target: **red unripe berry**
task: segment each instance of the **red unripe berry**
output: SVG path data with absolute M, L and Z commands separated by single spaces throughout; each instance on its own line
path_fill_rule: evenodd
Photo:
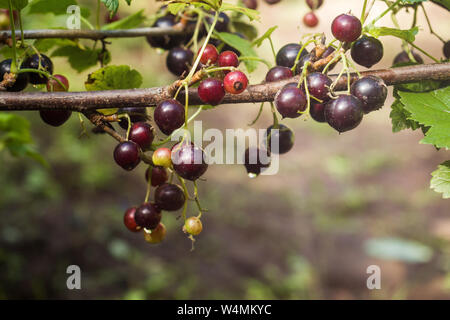
M 200 84 L 198 88 L 198 94 L 201 100 L 206 104 L 217 105 L 223 100 L 225 93 L 223 82 L 220 80 L 212 78 L 204 79 Z
M 221 53 L 218 58 L 218 66 L 221 67 L 238 67 L 239 65 L 239 59 L 235 52 L 231 51 L 225 51 Z
M 68 79 L 65 76 L 57 74 L 52 77 L 54 78 L 49 79 L 46 84 L 47 90 L 47 91 L 51 92 L 58 91 L 68 91 L 69 89 L 69 83 Z M 62 85 L 57 81 L 58 79 L 62 84 Z
M 305 25 L 312 28 L 318 25 L 319 21 L 318 18 L 314 12 L 310 12 L 304 15 L 306 16 L 303 17 L 303 21 Z
M 352 42 L 358 39 L 361 34 L 362 28 L 361 21 L 356 17 L 352 15 L 348 14 L 342 14 L 337 16 L 332 23 L 331 29 L 334 37 L 339 40 L 343 42 Z
M 207 44 L 205 48 L 201 57 L 200 62 L 205 65 L 208 64 L 212 64 L 216 63 L 217 60 L 219 55 L 217 50 L 215 46 L 211 44 Z M 200 49 L 198 53 L 200 53 Z
M 125 225 L 128 229 L 129 230 L 133 232 L 137 232 L 141 230 L 141 227 L 137 225 L 136 221 L 135 220 L 135 213 L 137 208 L 135 207 L 134 207 L 127 209 L 127 210 L 124 215 L 124 223 Z
M 233 94 L 237 94 L 241 93 L 246 89 L 248 85 L 248 81 L 247 77 L 243 72 L 239 71 L 234 71 L 227 74 L 224 79 L 224 87 L 227 92 Z

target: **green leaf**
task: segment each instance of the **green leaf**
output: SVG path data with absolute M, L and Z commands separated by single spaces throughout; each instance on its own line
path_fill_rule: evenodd
M 392 132 L 398 132 L 402 130 L 410 128 L 413 130 L 415 130 L 421 126 L 417 122 L 408 119 L 411 115 L 411 113 L 405 109 L 402 103 L 398 99 L 392 104 L 391 109 L 390 116 L 392 124 Z
M 79 72 L 81 72 L 91 67 L 96 65 L 98 61 L 101 53 L 101 49 L 91 50 L 92 49 L 83 48 L 75 44 L 62 46 L 55 50 L 52 54 L 52 56 L 61 57 L 67 57 L 70 64 L 72 68 Z M 108 59 L 104 59 L 104 63 L 109 63 Z
M 404 106 L 411 114 L 409 118 L 425 126 L 430 128 L 426 133 L 425 137 L 421 141 L 421 143 L 432 144 L 439 148 L 450 149 L 450 87 L 445 88 L 425 93 L 399 92 L 398 93 Z
M 255 46 L 260 47 L 265 39 L 270 39 L 270 38 L 272 34 L 278 27 L 279 26 L 275 26 L 270 28 L 261 36 L 261 37 L 253 41 L 253 46 Z
M 117 21 L 107 24 L 102 27 L 103 30 L 126 29 L 129 29 L 137 27 L 144 22 L 146 18 L 144 15 L 144 10 L 142 9 L 135 13 Z
M 170 3 L 167 8 L 168 8 L 168 10 L 171 14 L 176 15 L 180 12 L 184 10 L 187 5 L 188 7 L 188 4 L 184 3 Z
M 365 242 L 364 247 L 368 255 L 381 259 L 402 261 L 408 263 L 426 263 L 432 258 L 433 252 L 431 248 L 415 241 L 412 241 L 399 238 L 386 237 L 384 238 L 373 238 Z
M 29 12 L 31 14 L 41 14 L 52 13 L 55 15 L 62 15 L 67 14 L 67 8 L 71 5 L 77 5 L 77 0 L 35 0 L 31 2 Z
M 443 198 L 446 199 L 450 198 L 450 160 L 448 160 L 439 165 L 437 169 L 431 174 L 433 177 L 430 182 L 430 188 L 431 188 L 435 191 L 443 194 Z
M 392 36 L 405 40 L 409 42 L 413 42 L 415 41 L 415 37 L 418 33 L 419 30 L 417 26 L 408 30 L 402 30 L 393 28 L 383 27 L 378 27 L 371 25 L 370 25 L 365 28 L 365 31 L 374 37 L 379 38 L 377 37 L 384 36 Z
M 246 15 L 251 21 L 254 20 L 260 21 L 259 12 L 256 10 L 251 9 L 244 7 L 235 5 L 228 3 L 222 3 L 221 10 L 222 11 L 230 11 Z
M 92 73 L 88 77 L 88 79 L 85 83 L 86 90 L 91 91 L 106 90 L 139 88 L 142 83 L 142 77 L 139 72 L 135 70 L 131 70 L 129 66 L 125 65 L 119 66 L 108 66 L 100 69 Z
M 101 0 L 102 4 L 103 2 L 104 4 L 108 10 L 109 12 L 110 10 L 111 15 L 113 15 L 117 12 L 119 5 L 119 0 Z
M 234 34 L 223 32 L 217 34 L 219 39 L 239 51 L 243 57 L 253 57 L 257 56 L 257 55 L 253 48 L 251 44 L 248 40 L 240 38 L 240 37 Z M 247 69 L 250 73 L 257 69 L 257 62 L 250 60 L 244 60 L 244 63 Z
M 13 8 L 19 10 L 19 11 L 23 9 L 28 5 L 29 1 L 27 0 L 12 0 L 12 4 Z M 9 9 L 9 1 L 7 0 L 0 0 L 0 8 Z
M 250 40 L 254 40 L 257 37 L 258 33 L 257 29 L 252 25 L 241 21 L 232 21 L 232 24 L 235 30 L 239 30 L 240 33 L 244 34 L 245 37 Z
M 448 10 L 450 10 L 450 0 L 433 0 L 431 1 L 439 5 L 444 7 Z

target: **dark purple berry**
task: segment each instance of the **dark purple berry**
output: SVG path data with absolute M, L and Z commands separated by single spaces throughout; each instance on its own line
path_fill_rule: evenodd
M 72 113 L 72 111 L 68 110 L 40 110 L 39 113 L 42 120 L 46 123 L 52 126 L 56 127 L 60 126 L 66 122 L 70 117 Z
M 156 48 L 160 48 L 165 50 L 169 50 L 173 48 L 182 44 L 186 37 L 179 35 L 162 35 L 160 36 L 147 36 L 147 41 L 152 47 Z M 159 28 L 171 28 L 175 26 L 177 22 L 175 20 L 175 16 L 169 14 L 156 20 L 152 27 Z
M 191 50 L 179 47 L 174 47 L 176 48 L 171 49 L 168 54 L 166 59 L 166 63 L 167 67 L 171 73 L 177 76 L 180 76 L 185 73 L 189 71 L 189 70 L 192 65 L 194 55 Z
M 300 44 L 295 43 L 291 43 L 282 47 L 278 52 L 276 56 L 276 65 L 286 67 L 291 69 L 294 65 L 298 54 L 302 47 L 302 45 Z M 308 54 L 308 50 L 304 49 L 301 54 L 301 56 Z
M 118 114 L 122 114 L 127 113 L 129 116 L 132 123 L 141 122 L 145 122 L 147 119 L 146 112 L 144 108 L 132 107 L 127 107 L 123 108 L 119 108 Z M 127 130 L 128 128 L 128 119 L 126 118 L 121 118 L 119 122 L 119 124 L 123 129 Z
M 185 195 L 182 189 L 178 185 L 166 183 L 159 186 L 155 191 L 155 202 L 158 207 L 163 210 L 170 211 L 174 211 L 178 210 L 182 208 L 186 200 Z
M 379 109 L 383 106 L 387 96 L 387 87 L 382 79 L 374 76 L 366 76 L 354 82 L 351 87 L 351 94 L 357 98 L 361 101 L 364 113 L 368 113 Z
M 306 0 L 306 2 L 309 7 L 310 8 L 314 10 L 315 9 L 317 9 L 321 7 L 323 3 L 323 0 Z
M 251 9 L 256 10 L 258 6 L 258 4 L 257 0 L 243 0 L 243 4 L 248 8 Z
M 228 32 L 229 28 L 230 19 L 229 18 L 224 12 L 219 13 L 219 17 L 215 26 L 215 31 L 220 32 Z M 206 19 L 207 23 L 211 25 L 213 22 L 213 17 L 212 15 L 207 17 Z
M 381 60 L 383 56 L 383 46 L 381 42 L 377 39 L 373 37 L 363 36 L 353 43 L 351 50 L 351 55 L 353 60 L 357 63 L 367 68 L 370 68 Z
M 165 100 L 158 104 L 154 111 L 154 119 L 158 127 L 164 134 L 169 135 L 175 130 L 179 128 L 184 124 L 185 120 L 185 109 L 183 105 L 176 100 L 171 99 L 169 100 Z
M 311 95 L 318 99 L 323 100 L 327 99 L 328 98 L 329 88 L 332 83 L 331 79 L 326 75 L 321 73 L 316 72 L 308 75 L 306 79 L 307 79 L 307 84 L 310 95 Z
M 310 114 L 313 119 L 318 122 L 326 122 L 325 115 L 325 106 L 327 102 L 319 103 L 321 102 L 316 101 L 313 99 L 311 99 L 310 102 Z
M 29 80 L 29 78 L 28 73 L 19 73 L 16 78 L 15 82 L 12 86 L 6 87 L 6 91 L 13 92 L 18 92 L 23 90 L 27 87 Z M 4 75 L 11 72 L 10 70 L 11 66 L 12 59 L 5 59 L 7 60 L 3 60 L 0 64 L 0 81 L 4 81 Z
M 154 137 L 153 129 L 148 123 L 144 122 L 137 122 L 132 125 L 129 136 L 129 139 L 139 145 L 139 147 L 143 150 L 149 150 L 153 141 Z
M 362 104 L 359 99 L 351 95 L 340 95 L 338 98 L 331 100 L 326 104 L 325 109 L 325 117 L 329 125 L 341 133 L 347 131 L 351 130 L 355 128 L 359 125 L 363 118 L 364 113 L 362 108 Z
M 247 149 L 246 150 L 244 156 L 244 165 L 246 169 L 249 176 L 252 177 L 258 176 L 262 171 L 264 169 L 270 167 L 270 156 L 266 150 L 252 147 Z
M 406 51 L 402 51 L 396 56 L 393 63 L 394 65 L 399 64 L 407 63 L 411 63 L 413 62 L 409 57 L 408 53 Z M 423 64 L 424 61 L 423 60 L 421 56 L 417 53 L 413 51 L 411 51 L 412 54 L 414 58 L 418 64 Z
M 53 64 L 49 57 L 43 54 L 37 55 L 39 54 L 34 54 L 26 59 L 22 64 L 21 69 L 33 69 L 45 71 L 49 73 L 49 74 L 53 74 Z M 35 85 L 40 84 L 45 84 L 48 80 L 48 78 L 38 73 L 32 72 L 28 72 L 30 83 Z
M 343 42 L 352 42 L 359 38 L 361 34 L 362 28 L 361 21 L 356 17 L 352 15 L 348 14 L 342 14 L 337 16 L 332 23 L 331 29 L 334 37 L 339 40 Z
M 183 178 L 193 181 L 197 179 L 205 173 L 209 165 L 206 162 L 206 157 L 202 149 L 194 145 L 193 143 L 183 142 L 184 143 L 179 143 L 172 147 L 172 154 L 171 158 L 175 172 Z
M 147 168 L 145 175 L 147 182 L 149 178 L 149 172 L 150 168 L 151 168 L 151 185 L 154 187 L 161 185 L 164 183 L 168 180 L 168 175 L 167 170 L 163 167 L 158 166 L 154 166 L 152 167 Z
M 288 127 L 280 123 L 276 129 L 273 125 L 267 128 L 266 132 L 265 141 L 267 149 L 272 153 L 284 154 L 291 150 L 294 144 L 295 139 L 293 131 Z M 278 143 L 278 152 L 276 152 L 276 148 L 273 148 L 275 143 Z
M 268 71 L 265 78 L 266 82 L 274 82 L 286 79 L 293 77 L 293 74 L 290 68 L 286 67 L 279 66 L 275 66 Z
M 223 99 L 225 94 L 224 86 L 222 81 L 214 78 L 207 78 L 201 82 L 198 88 L 198 94 L 201 100 L 206 104 L 214 105 L 218 105 Z
M 278 91 L 275 97 L 274 103 L 278 111 L 282 116 L 284 118 L 296 118 L 302 116 L 302 114 L 298 112 L 306 111 L 307 103 L 305 95 L 302 90 L 296 87 L 285 87 Z
M 161 216 L 161 211 L 155 204 L 147 202 L 148 203 L 144 203 L 139 207 L 137 209 L 134 217 L 137 224 L 141 227 L 148 229 L 152 229 L 156 228 L 159 224 L 161 220 L 162 214 Z
M 443 49 L 444 57 L 445 55 L 446 59 L 450 59 L 450 41 L 446 41 L 448 42 L 445 42 Z
M 139 146 L 135 143 L 131 141 L 126 141 L 118 144 L 114 151 L 114 158 L 117 164 L 126 170 L 130 171 L 136 167 L 140 163 L 139 150 Z

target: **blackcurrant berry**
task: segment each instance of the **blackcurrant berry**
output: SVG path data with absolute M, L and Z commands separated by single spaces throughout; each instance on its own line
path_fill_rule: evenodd
M 351 95 L 341 95 L 336 99 L 334 99 L 328 102 L 325 107 L 325 117 L 329 125 L 341 133 L 355 128 L 359 125 L 363 118 L 364 113 L 362 108 L 362 104 L 359 99 Z
M 205 173 L 209 165 L 206 162 L 206 156 L 201 148 L 197 147 L 193 143 L 183 142 L 179 143 L 172 147 L 172 161 L 175 172 L 183 178 L 193 181 L 197 179 Z
M 294 65 L 298 54 L 302 47 L 302 45 L 295 43 L 291 43 L 282 47 L 278 52 L 276 56 L 276 65 L 286 67 L 291 69 Z M 308 54 L 308 50 L 304 49 L 301 54 L 301 56 Z
M 198 94 L 201 100 L 206 104 L 217 105 L 223 100 L 225 93 L 223 82 L 221 80 L 213 78 L 207 78 L 201 82 L 198 88 Z
M 186 198 L 182 188 L 177 185 L 173 184 L 166 183 L 159 186 L 155 191 L 155 202 L 158 207 L 163 210 L 170 211 L 174 211 L 178 210 L 182 208 L 186 200 Z
M 315 72 L 316 73 L 312 73 L 307 76 L 307 83 L 308 89 L 310 94 L 316 98 L 322 100 L 324 100 L 328 98 L 329 88 L 332 83 L 331 79 L 326 75 L 321 73 Z
M 314 12 L 310 12 L 306 14 L 305 14 L 303 18 L 303 22 L 307 27 L 311 27 L 312 28 L 317 26 L 319 22 L 319 20 L 315 13 Z
M 53 74 L 53 64 L 50 58 L 43 54 L 34 54 L 26 59 L 22 64 L 21 68 L 26 69 L 32 69 L 45 71 L 49 73 L 49 74 Z M 44 84 L 49 80 L 44 76 L 38 73 L 33 72 L 29 72 L 29 80 L 31 84 Z
M 284 154 L 291 150 L 294 144 L 295 139 L 294 132 L 288 127 L 280 123 L 276 129 L 273 125 L 267 128 L 266 132 L 265 141 L 267 149 L 272 153 Z M 278 143 L 278 152 L 273 148 L 272 143 Z
M 361 21 L 356 17 L 352 15 L 348 14 L 341 14 L 335 18 L 333 22 L 331 27 L 333 36 L 337 39 L 343 42 L 352 42 L 359 38 L 361 34 L 362 28 Z
M 153 153 L 152 157 L 152 161 L 155 166 L 161 166 L 167 168 L 168 168 L 172 165 L 171 156 L 171 150 L 167 148 L 159 148 Z
M 312 56 L 309 52 L 309 54 L 303 55 L 298 61 L 296 68 L 295 74 L 297 75 L 302 73 L 305 63 L 313 61 L 312 60 Z
M 223 81 L 225 91 L 232 94 L 237 94 L 241 93 L 246 89 L 248 85 L 248 81 L 247 77 L 243 72 L 239 71 L 235 71 L 228 73 L 225 77 Z
M 266 3 L 270 5 L 273 5 L 278 3 L 282 0 L 265 0 Z
M 321 7 L 323 3 L 323 0 L 306 0 L 306 2 L 309 7 L 310 8 L 314 10 L 315 9 L 317 9 Z
M 353 60 L 357 63 L 367 68 L 370 68 L 381 60 L 383 56 L 383 46 L 381 42 L 377 39 L 373 37 L 363 36 L 353 43 L 351 50 L 351 55 Z
M 133 232 L 137 232 L 141 230 L 141 227 L 137 225 L 136 221 L 135 220 L 135 215 L 137 208 L 135 207 L 131 207 L 125 212 L 124 217 L 124 223 L 128 230 L 129 230 Z
M 266 75 L 265 81 L 268 82 L 274 82 L 286 79 L 293 77 L 293 74 L 290 68 L 281 66 L 275 66 L 268 71 Z
M 316 101 L 313 99 L 311 99 L 310 108 L 310 114 L 313 119 L 318 122 L 326 122 L 325 115 L 325 106 L 327 102 L 319 103 L 321 102 Z
M 210 44 L 207 44 L 203 52 L 200 62 L 205 65 L 210 64 L 215 64 L 218 58 L 218 54 L 219 56 L 217 49 L 214 45 Z M 199 53 L 201 49 L 200 48 L 198 53 Z
M 236 53 L 232 51 L 225 51 L 221 53 L 218 58 L 218 66 L 221 67 L 238 67 L 239 65 L 239 59 Z
M 64 91 L 68 91 L 69 87 L 69 83 L 68 79 L 64 76 L 63 75 L 55 74 L 52 79 L 49 79 L 46 85 L 47 89 L 47 91 L 51 92 L 60 91 L 60 92 Z
M 448 42 L 445 42 L 443 49 L 444 57 L 445 55 L 446 59 L 450 59 L 450 41 L 446 41 Z
M 181 76 L 183 73 L 188 72 L 192 64 L 194 55 L 191 50 L 180 47 L 176 47 L 171 49 L 168 54 L 166 59 L 166 63 L 167 67 L 171 73 L 177 76 Z
M 152 231 L 151 229 L 151 233 L 145 232 L 144 233 L 144 237 L 145 241 L 151 244 L 156 244 L 161 243 L 164 239 L 167 233 L 165 225 L 163 223 L 159 223 Z
M 147 119 L 146 113 L 145 109 L 136 107 L 124 107 L 126 108 L 121 108 L 118 110 L 118 114 L 123 114 L 127 113 L 129 116 L 132 123 L 141 122 L 145 122 Z M 119 122 L 119 124 L 123 129 L 127 130 L 128 128 L 128 119 L 126 118 L 121 118 Z
M 195 236 L 199 235 L 202 231 L 203 228 L 201 220 L 197 217 L 189 217 L 185 222 L 184 226 L 184 230 L 188 233 L 194 236 Z
M 413 62 L 406 51 L 402 51 L 396 56 L 393 63 L 394 65 L 404 63 L 409 63 Z M 421 56 L 417 53 L 413 51 L 411 51 L 412 54 L 417 63 L 422 64 L 424 62 Z
M 156 48 L 160 48 L 165 50 L 169 50 L 180 45 L 184 41 L 185 37 L 178 35 L 164 35 L 160 36 L 147 36 L 147 41 L 152 47 Z M 156 20 L 152 27 L 159 28 L 171 28 L 176 25 L 175 16 L 170 14 L 160 18 Z
M 258 4 L 257 0 L 243 0 L 243 4 L 248 8 L 251 9 L 256 10 L 258 6 Z
M 149 150 L 153 141 L 154 137 L 153 129 L 148 123 L 144 122 L 137 122 L 132 125 L 129 135 L 129 140 L 133 141 L 134 142 L 143 150 Z
M 27 86 L 29 82 L 29 78 L 28 73 L 18 73 L 14 83 L 12 86 L 6 87 L 6 90 L 10 92 L 18 92 L 24 90 Z M 4 81 L 4 75 L 12 72 L 10 71 L 12 59 L 5 59 L 7 60 L 3 60 L 0 64 L 0 81 Z
M 278 91 L 275 97 L 274 103 L 279 113 L 281 114 L 283 118 L 296 118 L 301 116 L 301 111 L 306 111 L 307 103 L 305 95 L 302 90 L 296 87 L 285 87 Z
M 129 171 L 133 169 L 140 163 L 139 150 L 139 146 L 132 141 L 126 141 L 118 144 L 114 151 L 114 158 L 117 164 L 124 169 Z
M 179 128 L 184 124 L 185 120 L 185 109 L 183 105 L 173 98 L 169 100 L 165 100 L 158 104 L 154 111 L 154 119 L 156 123 L 159 128 L 164 134 L 169 135 L 173 133 L 173 131 Z
M 224 12 L 220 12 L 217 22 L 215 26 L 215 31 L 220 32 L 228 32 L 230 20 L 228 16 Z M 207 23 L 211 25 L 213 22 L 213 15 L 209 15 L 206 19 Z
M 351 94 L 353 95 L 361 101 L 364 113 L 369 113 L 369 112 L 377 110 L 383 106 L 387 96 L 387 87 L 382 79 L 374 76 L 366 76 L 354 82 L 351 87 Z
M 139 207 L 138 207 L 135 213 L 135 220 L 137 224 L 141 227 L 148 229 L 153 229 L 157 227 L 161 220 L 162 214 L 161 216 L 161 211 L 155 204 L 147 202 L 148 203 L 144 203 Z
M 116 22 L 116 21 L 120 20 L 120 17 L 118 13 L 114 14 L 111 18 L 111 14 L 108 12 L 105 16 L 105 23 L 109 24 L 110 23 Z
M 247 171 L 248 175 L 252 178 L 257 176 L 261 173 L 263 169 L 270 167 L 270 155 L 266 150 L 253 147 L 249 147 L 251 148 L 247 148 L 244 154 L 244 165 Z
M 39 113 L 42 120 L 46 123 L 52 126 L 56 127 L 60 126 L 66 122 L 70 117 L 72 113 L 70 110 L 40 110 Z
M 163 184 L 164 183 L 168 180 L 168 175 L 167 171 L 164 167 L 158 166 L 152 166 L 154 167 L 149 167 L 146 171 L 145 176 L 147 181 L 148 181 L 150 168 L 151 168 L 151 186 L 156 187 Z

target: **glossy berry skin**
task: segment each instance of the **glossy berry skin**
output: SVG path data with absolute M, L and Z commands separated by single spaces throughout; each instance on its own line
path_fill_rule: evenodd
M 248 8 L 251 9 L 256 10 L 258 6 L 258 4 L 257 0 L 243 0 L 243 4 Z
M 224 12 L 219 13 L 219 17 L 215 26 L 215 31 L 220 32 L 228 32 L 229 28 L 230 19 L 229 18 Z M 207 17 L 206 20 L 209 25 L 212 25 L 213 21 L 213 17 L 214 13 L 212 13 L 212 15 Z
M 214 45 L 210 44 L 207 44 L 200 60 L 201 63 L 205 65 L 210 64 L 215 64 L 217 60 L 219 55 L 217 49 Z M 200 49 L 198 53 L 200 53 Z
M 363 118 L 363 114 L 362 103 L 355 97 L 351 95 L 341 95 L 336 99 L 334 99 L 328 102 L 325 107 L 325 117 L 329 125 L 335 129 L 340 133 L 351 130 L 355 128 L 359 125 Z
M 413 62 L 409 57 L 406 51 L 402 51 L 396 56 L 393 63 L 394 65 L 402 63 L 409 63 Z M 412 50 L 412 54 L 415 59 L 417 63 L 422 64 L 424 62 L 421 56 L 417 53 L 413 51 Z
M 192 64 L 194 55 L 191 50 L 179 47 L 174 47 L 176 48 L 171 49 L 168 54 L 166 60 L 166 65 L 169 71 L 176 76 L 180 76 L 184 73 L 189 71 L 189 69 Z
M 156 244 L 160 243 L 165 239 L 167 231 L 165 226 L 163 223 L 159 223 L 157 227 L 152 230 L 151 233 L 144 232 L 144 237 L 145 241 L 151 244 Z
M 183 142 L 184 143 L 179 143 L 172 147 L 172 159 L 173 167 L 177 174 L 181 176 L 182 178 L 193 181 L 198 179 L 200 177 L 207 171 L 208 165 L 206 162 L 206 156 L 201 148 L 198 147 L 191 143 Z
M 288 127 L 282 124 L 279 124 L 277 129 L 273 125 L 267 128 L 265 137 L 266 139 L 265 143 L 267 148 L 271 153 L 284 154 L 291 150 L 294 144 L 295 139 L 294 132 Z M 278 143 L 278 152 L 276 152 L 276 148 L 273 148 L 272 143 Z M 275 130 L 272 132 L 271 130 Z
M 325 107 L 327 102 L 321 103 L 312 99 L 311 98 L 310 113 L 311 117 L 316 121 L 321 123 L 326 122 L 325 115 Z
M 128 113 L 131 121 L 132 123 L 139 122 L 145 122 L 147 118 L 146 115 L 145 109 L 141 108 L 133 107 L 127 107 L 123 108 L 119 108 L 118 114 L 121 114 Z M 128 119 L 126 118 L 121 118 L 119 122 L 119 124 L 123 129 L 127 130 L 128 128 Z
M 291 86 L 293 87 L 286 87 L 279 90 L 275 97 L 274 103 L 278 111 L 282 116 L 284 118 L 296 118 L 301 116 L 300 112 L 305 110 L 307 106 L 307 103 L 305 95 L 301 89 Z
M 244 165 L 249 176 L 250 177 L 254 177 L 259 175 L 263 169 L 270 167 L 270 156 L 266 150 L 253 147 L 249 147 L 251 148 L 247 148 L 244 154 Z
M 321 7 L 323 3 L 323 0 L 306 0 L 306 2 L 309 7 L 310 8 L 314 10 L 315 9 L 317 9 Z
M 163 210 L 170 211 L 174 211 L 178 210 L 182 208 L 186 200 L 185 195 L 182 189 L 178 185 L 166 183 L 159 186 L 155 191 L 155 202 L 158 207 Z
M 35 54 L 26 59 L 22 64 L 21 69 L 33 69 L 47 71 L 49 74 L 53 74 L 53 64 L 49 57 L 43 54 L 39 55 Z M 46 77 L 34 72 L 29 72 L 29 80 L 31 84 L 45 84 L 48 80 Z
M 114 158 L 117 164 L 127 171 L 133 170 L 140 162 L 139 151 L 139 146 L 135 143 L 131 141 L 126 141 L 118 144 L 114 151 Z
M 52 79 L 49 79 L 46 85 L 47 91 L 52 92 L 59 92 L 68 91 L 69 89 L 69 82 L 67 78 L 63 75 L 55 74 Z M 62 84 L 62 85 L 56 80 L 57 78 Z
M 225 95 L 225 91 L 223 83 L 221 80 L 213 78 L 207 78 L 201 82 L 198 88 L 198 94 L 201 100 L 206 104 L 214 105 L 218 105 L 223 99 Z
M 160 48 L 165 50 L 169 50 L 180 45 L 184 41 L 184 37 L 179 35 L 165 35 L 161 36 L 147 36 L 147 41 L 152 47 L 156 48 Z M 157 19 L 152 27 L 165 28 L 170 28 L 176 25 L 175 17 L 170 14 Z
M 319 20 L 315 13 L 314 12 L 310 12 L 306 14 L 305 15 L 303 18 L 303 22 L 307 27 L 311 27 L 312 28 L 317 26 L 319 22 Z
M 241 93 L 247 88 L 248 84 L 248 79 L 247 77 L 243 72 L 239 71 L 235 71 L 228 73 L 225 77 L 223 81 L 225 91 L 232 94 L 239 94 Z
M 40 110 L 39 113 L 41 118 L 45 123 L 55 127 L 58 127 L 65 123 L 70 117 L 72 113 L 70 110 Z
M 450 41 L 448 41 L 444 44 L 443 50 L 444 56 L 447 58 L 445 59 L 450 59 Z
M 133 232 L 137 232 L 141 230 L 141 227 L 137 225 L 136 221 L 135 220 L 135 213 L 137 209 L 136 207 L 131 207 L 125 212 L 124 217 L 124 223 L 128 230 L 132 231 Z
M 18 92 L 24 90 L 27 86 L 29 82 L 29 77 L 27 73 L 19 73 L 14 84 L 11 86 L 6 88 L 6 91 L 11 92 Z M 12 59 L 5 59 L 7 60 L 3 60 L 0 64 L 0 81 L 4 80 L 4 75 L 11 72 L 10 70 L 11 66 Z
M 356 17 L 352 15 L 348 14 L 341 14 L 335 18 L 333 22 L 331 27 L 333 36 L 337 39 L 343 42 L 352 42 L 356 40 L 360 37 L 362 29 L 361 21 Z
M 383 56 L 383 46 L 381 42 L 377 39 L 373 37 L 363 36 L 353 43 L 351 50 L 351 55 L 353 60 L 357 63 L 367 68 L 370 68 L 381 60 Z
M 277 66 L 281 66 L 289 68 L 293 68 L 296 58 L 301 48 L 303 46 L 297 43 L 291 43 L 282 47 L 278 52 L 276 56 L 276 62 Z M 308 54 L 308 50 L 304 49 L 301 54 L 301 56 Z
M 221 67 L 238 67 L 239 65 L 239 59 L 236 53 L 232 51 L 225 51 L 221 53 L 218 58 L 218 66 Z
M 266 75 L 265 81 L 268 82 L 274 82 L 286 79 L 293 77 L 293 74 L 290 68 L 281 66 L 275 66 L 268 71 Z
M 184 124 L 185 120 L 185 108 L 181 103 L 174 99 L 171 99 L 160 102 L 154 111 L 154 119 L 158 127 L 164 134 L 169 135 L 175 130 L 179 128 Z
M 132 125 L 129 136 L 129 139 L 139 145 L 139 147 L 143 150 L 149 150 L 154 139 L 154 136 L 153 129 L 148 123 L 144 122 L 137 122 Z
M 153 153 L 152 157 L 152 161 L 155 166 L 160 166 L 165 168 L 169 168 L 172 164 L 171 157 L 171 150 L 167 148 L 159 148 Z
M 161 214 L 161 210 L 153 203 L 148 202 L 143 204 L 137 208 L 135 215 L 135 220 L 138 225 L 143 228 L 149 229 L 153 229 L 157 227 L 161 220 L 162 215 Z
M 301 74 L 303 70 L 304 65 L 308 62 L 311 62 L 312 60 L 312 55 L 310 54 L 305 54 L 307 55 L 303 55 L 298 61 L 295 72 L 296 75 Z
M 155 187 L 159 186 L 165 183 L 168 179 L 168 175 L 167 170 L 163 167 L 157 166 L 156 166 L 147 168 L 145 175 L 147 182 L 149 178 L 149 172 L 150 168 L 151 168 L 151 184 L 154 188 Z
M 185 224 L 183 229 L 188 233 L 194 236 L 195 236 L 199 235 L 202 231 L 203 228 L 202 223 L 200 219 L 196 217 L 189 217 L 185 222 Z
M 361 101 L 364 113 L 368 113 L 379 109 L 383 106 L 387 96 L 387 87 L 382 79 L 374 76 L 366 76 L 354 82 L 351 87 L 351 94 L 353 95 Z
M 321 73 L 315 72 L 316 73 L 312 73 L 307 76 L 307 84 L 310 95 L 311 95 L 318 99 L 323 100 L 329 99 L 328 98 L 329 88 L 332 83 L 331 79 L 327 76 L 326 75 Z

